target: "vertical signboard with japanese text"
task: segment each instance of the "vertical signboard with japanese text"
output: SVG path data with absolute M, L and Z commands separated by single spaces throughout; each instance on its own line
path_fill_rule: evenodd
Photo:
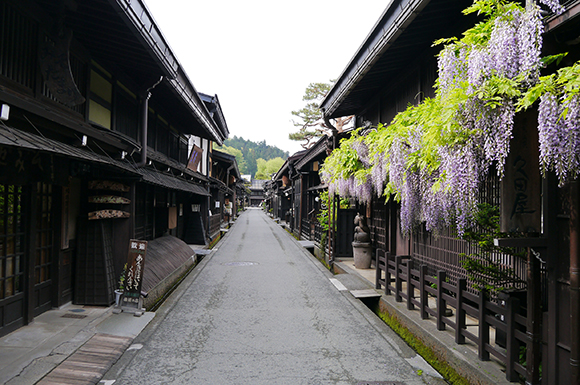
M 130 240 L 130 244 L 127 262 L 125 289 L 123 295 L 122 306 L 138 307 L 142 285 L 142 281 L 144 269 L 144 265 L 147 247 L 147 241 L 134 240 Z
M 513 139 L 511 143 L 511 149 L 505 163 L 504 177 L 501 183 L 501 211 L 500 226 L 502 232 L 515 233 L 541 233 L 541 176 L 539 168 L 539 149 L 537 127 L 537 118 L 529 113 L 524 113 L 518 120 L 514 126 Z

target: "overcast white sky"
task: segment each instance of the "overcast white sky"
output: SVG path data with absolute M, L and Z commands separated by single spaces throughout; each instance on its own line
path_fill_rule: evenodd
M 301 149 L 299 143 L 288 139 L 288 134 L 298 129 L 292 125 L 292 111 L 303 107 L 302 95 L 310 82 L 325 82 L 338 78 L 383 12 L 390 0 L 301 0 L 283 1 L 261 0 L 215 0 L 211 1 L 189 0 L 145 0 L 146 4 L 197 91 L 211 95 L 217 94 L 227 122 L 231 138 L 235 135 L 255 141 L 265 141 L 291 153 Z

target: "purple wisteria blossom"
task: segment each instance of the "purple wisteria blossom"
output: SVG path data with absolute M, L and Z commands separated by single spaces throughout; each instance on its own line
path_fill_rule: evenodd
M 565 10 L 565 8 L 560 4 L 559 0 L 539 0 L 540 3 L 546 5 L 553 12 L 558 15 L 562 14 Z
M 562 104 L 553 93 L 545 93 L 540 100 L 538 121 L 540 160 L 540 165 L 543 173 L 552 170 L 557 174 L 560 186 L 564 185 L 569 178 L 575 178 L 579 175 L 580 155 L 580 99 L 576 94 Z
M 518 33 L 519 22 L 522 16 L 520 11 L 515 10 L 502 17 L 497 18 L 488 44 L 489 62 L 492 68 L 497 74 L 511 79 L 519 73 L 520 55 L 518 47 L 518 41 L 517 37 Z

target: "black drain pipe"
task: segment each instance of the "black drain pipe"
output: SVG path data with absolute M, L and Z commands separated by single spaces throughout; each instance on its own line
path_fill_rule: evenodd
M 136 168 L 144 167 L 147 163 L 147 154 L 148 132 L 148 102 L 151 95 L 151 91 L 163 80 L 163 76 L 161 76 L 158 81 L 144 92 L 142 97 L 141 114 L 142 112 L 141 127 L 141 158 L 140 162 L 136 164 Z

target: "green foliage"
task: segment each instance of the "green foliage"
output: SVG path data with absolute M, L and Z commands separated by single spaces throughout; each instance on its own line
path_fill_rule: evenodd
M 267 145 L 265 141 L 255 142 L 244 139 L 241 137 L 233 136 L 235 137 L 227 139 L 223 142 L 225 146 L 239 150 L 241 153 L 245 162 L 245 167 L 241 166 L 236 153 L 227 152 L 236 156 L 236 160 L 238 161 L 238 166 L 242 174 L 250 174 L 254 176 L 258 170 L 257 163 L 257 159 L 263 159 L 267 161 L 279 157 L 285 159 L 289 157 L 289 153 L 278 148 L 279 147 Z
M 540 77 L 539 82 L 524 93 L 518 103 L 518 109 L 523 110 L 532 106 L 540 97 L 546 93 L 551 93 L 557 96 L 562 102 L 568 102 L 571 98 L 580 93 L 580 60 L 572 65 L 558 69 L 556 72 L 549 75 Z M 555 55 L 546 58 L 546 63 L 550 63 L 554 62 L 559 63 L 565 54 Z
M 321 137 L 327 128 L 322 120 L 322 114 L 320 110 L 320 103 L 328 93 L 334 84 L 333 80 L 329 83 L 310 83 L 307 87 L 302 100 L 310 102 L 299 110 L 293 111 L 291 113 L 300 120 L 296 121 L 292 120 L 295 127 L 300 127 L 299 131 L 289 135 L 289 139 L 299 141 L 312 139 L 314 137 Z
M 273 174 L 274 174 L 281 168 L 285 161 L 282 158 L 278 157 L 269 160 L 257 159 L 257 171 L 254 178 L 264 180 L 269 180 Z
M 235 156 L 239 171 L 243 175 L 248 173 L 248 168 L 247 163 L 241 150 L 240 150 L 236 148 L 225 145 L 224 145 L 220 147 L 219 146 L 219 151 Z
M 359 161 L 357 152 L 353 147 L 354 142 L 362 140 L 363 137 L 360 134 L 361 130 L 360 128 L 354 131 L 353 131 L 350 137 L 341 139 L 339 148 L 335 149 L 329 157 L 327 157 L 319 173 L 326 174 L 330 179 L 326 181 L 334 182 L 346 176 L 354 174 L 364 169 L 362 163 Z
M 119 278 L 119 282 L 118 287 L 119 290 L 124 291 L 125 286 L 126 274 L 127 267 L 127 263 L 125 263 L 125 264 Z
M 580 93 L 580 61 L 572 66 L 559 69 L 556 73 L 541 78 L 537 85 L 528 69 L 511 78 L 494 72 L 489 76 L 483 77 L 481 84 L 469 84 L 466 76 L 445 77 L 436 79 L 436 95 L 432 98 L 427 98 L 416 105 L 409 105 L 407 109 L 398 113 L 388 126 L 379 125 L 377 129 L 363 136 L 360 129 L 354 132 L 349 139 L 344 139 L 339 147 L 326 159 L 320 175 L 335 190 L 339 183 L 355 176 L 359 183 L 366 181 L 370 175 L 386 175 L 383 194 L 401 201 L 403 188 L 409 175 L 419 176 L 427 187 L 425 191 L 438 192 L 445 185 L 444 197 L 452 197 L 457 191 L 451 191 L 447 171 L 441 170 L 442 154 L 467 153 L 472 149 L 482 176 L 488 170 L 489 164 L 493 161 L 499 176 L 503 176 L 504 163 L 509 149 L 509 138 L 506 149 L 500 141 L 492 154 L 483 145 L 491 131 L 483 124 L 471 124 L 481 121 L 496 108 L 512 105 L 520 111 L 530 107 L 546 92 L 552 92 L 562 101 L 569 100 Z M 488 46 L 497 20 L 509 20 L 525 11 L 519 3 L 500 0 L 476 0 L 463 13 L 483 15 L 484 19 L 465 31 L 461 37 L 451 37 L 435 41 L 433 45 L 444 45 L 439 57 L 452 52 L 451 56 L 460 63 L 455 69 L 459 72 L 467 72 L 466 59 L 473 52 L 479 52 Z M 395 168 L 397 176 L 391 175 L 392 158 L 394 145 L 411 147 L 414 139 L 413 152 L 405 156 L 404 167 Z M 468 223 L 477 210 L 475 202 L 463 211 L 448 211 L 442 214 L 446 217 L 438 223 L 454 223 L 460 214 Z M 353 146 L 358 141 L 362 141 L 369 151 L 369 161 L 367 165 L 362 164 Z M 564 55 L 553 55 L 543 59 L 543 64 L 559 63 Z M 486 111 L 481 107 L 470 109 L 474 106 L 481 106 L 483 101 Z M 373 172 L 374 167 L 380 167 L 378 172 Z M 567 109 L 561 114 L 566 117 Z M 479 160 L 487 158 L 487 163 Z M 477 178 L 475 171 L 471 176 Z M 451 82 L 442 86 L 444 81 Z M 458 227 L 459 232 L 464 230 Z
M 501 262 L 505 256 L 511 258 L 526 258 L 525 253 L 514 248 L 501 247 L 495 246 L 494 239 L 509 237 L 507 233 L 500 232 L 500 225 L 499 208 L 485 203 L 480 203 L 475 218 L 476 225 L 465 232 L 463 238 L 476 246 L 477 251 L 470 254 L 460 254 L 462 266 L 467 270 L 469 278 L 476 289 L 497 293 L 513 287 L 524 288 L 527 282 L 518 277 L 513 269 Z
M 321 244 L 324 245 L 326 244 L 328 232 L 330 228 L 330 212 L 331 208 L 330 201 L 331 197 L 326 189 L 325 191 L 321 192 L 319 196 L 321 208 L 317 215 L 317 220 L 320 225 L 322 229 Z M 346 209 L 350 207 L 350 201 L 344 198 L 340 198 L 339 205 L 341 209 Z M 336 207 L 334 207 L 335 211 L 334 218 L 336 218 Z

